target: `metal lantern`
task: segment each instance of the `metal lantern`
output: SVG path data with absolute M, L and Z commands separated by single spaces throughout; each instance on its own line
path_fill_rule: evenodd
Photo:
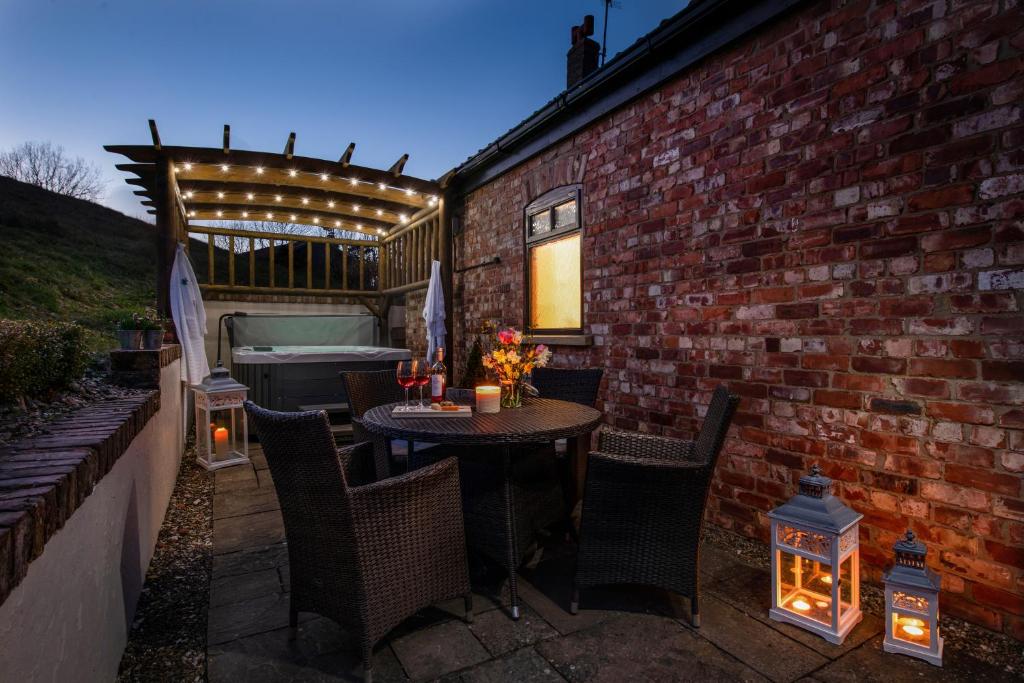
M 248 388 L 234 380 L 222 363 L 218 362 L 216 366 L 200 384 L 192 386 L 195 399 L 197 447 L 197 462 L 205 468 L 211 470 L 249 462 L 248 453 L 248 437 L 246 416 L 243 405 L 246 399 Z
M 863 516 L 848 507 L 831 494 L 832 480 L 822 475 L 815 464 L 809 474 L 800 478 L 798 495 L 769 513 L 771 522 L 772 570 L 772 597 L 771 618 L 801 627 L 838 645 L 862 618 L 859 602 L 859 521 Z
M 925 560 L 927 550 L 924 544 L 916 540 L 913 532 L 908 530 L 904 538 L 894 545 L 895 565 L 884 574 L 886 631 L 883 646 L 884 651 L 904 654 L 922 659 L 937 666 L 941 666 L 942 661 L 943 639 L 939 636 L 938 621 L 938 595 L 942 578 L 935 572 L 927 568 Z

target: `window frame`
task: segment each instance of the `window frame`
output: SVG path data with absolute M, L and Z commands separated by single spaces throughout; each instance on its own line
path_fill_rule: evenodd
M 524 278 L 525 286 L 523 304 L 524 327 L 527 333 L 533 335 L 582 335 L 584 328 L 583 279 L 583 223 L 582 184 L 573 184 L 552 189 L 533 200 L 524 208 L 523 217 L 524 251 Z M 575 233 L 579 234 L 580 242 L 580 309 L 579 314 L 580 326 L 573 328 L 534 328 L 531 324 L 530 300 L 531 296 L 531 267 L 530 252 L 532 248 L 570 236 Z M 555 229 L 555 221 L 554 208 L 570 201 L 576 201 L 576 217 L 575 224 Z M 530 222 L 532 217 L 546 212 L 547 211 L 552 229 L 538 236 L 530 236 Z

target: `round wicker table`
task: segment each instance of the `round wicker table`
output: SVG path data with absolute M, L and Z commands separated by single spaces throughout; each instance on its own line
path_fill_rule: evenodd
M 508 571 L 512 617 L 519 619 L 518 595 L 516 584 L 515 502 L 511 476 L 512 448 L 518 445 L 552 442 L 559 439 L 568 439 L 567 462 L 574 499 L 582 485 L 581 476 L 592 433 L 601 421 L 601 413 L 593 408 L 572 402 L 530 397 L 523 399 L 522 408 L 502 409 L 499 413 L 485 414 L 474 411 L 468 417 L 393 417 L 392 410 L 397 404 L 378 406 L 367 411 L 358 421 L 369 432 L 379 437 L 425 443 L 492 447 L 496 466 L 501 467 L 507 543 L 507 553 L 503 563 Z

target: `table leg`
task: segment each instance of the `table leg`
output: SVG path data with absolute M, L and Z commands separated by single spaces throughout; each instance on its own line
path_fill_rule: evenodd
M 568 471 L 570 510 L 582 499 L 586 473 L 587 457 L 591 449 L 592 431 L 567 440 L 566 460 Z
M 516 572 L 518 561 L 516 535 L 515 502 L 511 468 L 511 449 L 505 445 L 502 449 L 502 480 L 507 542 L 507 560 L 509 576 L 509 586 L 512 618 L 518 620 L 520 616 L 518 601 L 517 580 Z

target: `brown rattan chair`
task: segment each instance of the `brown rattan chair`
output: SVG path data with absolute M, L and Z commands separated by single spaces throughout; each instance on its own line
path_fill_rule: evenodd
M 347 396 L 352 417 L 358 418 L 371 408 L 404 400 L 404 390 L 398 385 L 395 370 L 381 370 L 379 371 L 344 371 L 339 373 Z M 370 434 L 354 419 L 352 425 L 354 443 L 370 442 L 374 445 L 375 459 L 378 478 L 389 476 L 392 471 L 406 469 L 407 459 L 397 459 L 393 453 L 390 441 Z M 414 444 L 407 441 L 407 458 L 413 452 Z
M 596 403 L 598 393 L 603 374 L 603 369 L 569 369 L 541 367 L 533 370 L 530 383 L 536 388 L 540 397 L 574 402 L 593 407 Z
M 357 487 L 349 479 L 373 453 L 367 442 L 337 450 L 325 412 L 280 413 L 263 409 L 248 401 L 244 407 L 260 439 L 281 507 L 287 541 L 290 569 L 290 626 L 295 630 L 298 612 L 312 612 L 336 621 L 357 643 L 363 657 L 365 680 L 372 680 L 372 647 L 389 631 L 422 608 L 453 597 L 464 596 L 467 621 L 473 616 L 460 501 L 458 467 L 452 458 L 407 474 Z
M 716 463 L 739 399 L 720 386 L 715 391 L 697 440 L 691 441 L 613 430 L 600 431 L 598 450 L 589 454 L 580 533 L 580 541 L 571 610 L 575 614 L 578 610 L 580 589 L 599 585 L 636 584 L 655 586 L 690 598 L 692 624 L 699 627 L 698 571 L 701 531 L 707 498 Z

